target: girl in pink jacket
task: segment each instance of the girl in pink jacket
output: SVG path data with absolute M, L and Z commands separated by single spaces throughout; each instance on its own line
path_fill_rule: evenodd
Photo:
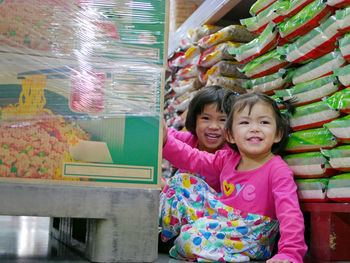
M 199 178 L 188 174 L 184 178 L 182 185 L 177 184 L 171 185 L 162 193 L 166 197 L 161 205 L 160 221 L 163 240 L 178 235 L 170 252 L 171 256 L 176 258 L 202 262 L 214 261 L 229 262 L 243 262 L 252 259 L 266 259 L 272 257 L 271 253 L 276 235 L 280 232 L 277 254 L 267 261 L 268 263 L 285 262 L 302 263 L 307 249 L 304 239 L 304 223 L 298 200 L 292 172 L 286 163 L 277 154 L 281 152 L 288 140 L 289 126 L 287 119 L 282 116 L 275 101 L 268 96 L 253 93 L 240 96 L 231 103 L 233 94 L 229 91 L 224 101 L 225 112 L 229 113 L 225 126 L 225 137 L 232 148 L 217 151 L 213 154 L 193 148 L 178 140 L 167 131 L 165 125 L 163 157 L 175 166 L 185 170 L 200 174 L 204 172 L 209 176 L 215 177 L 219 174 L 221 193 L 217 194 L 207 190 L 207 184 Z
M 187 131 L 179 131 L 169 128 L 168 131 L 170 135 L 194 148 L 203 151 L 214 153 L 220 149 L 229 149 L 224 136 L 224 128 L 227 117 L 222 105 L 223 98 L 226 89 L 216 85 L 211 85 L 203 88 L 194 96 L 189 105 L 185 125 Z M 217 192 L 220 192 L 220 182 L 218 177 L 208 176 L 205 171 L 203 173 L 197 176 L 203 179 L 211 187 Z M 188 172 L 180 169 L 171 180 L 181 180 L 177 174 Z

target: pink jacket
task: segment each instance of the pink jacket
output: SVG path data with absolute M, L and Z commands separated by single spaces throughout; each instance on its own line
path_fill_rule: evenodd
M 191 133 L 187 131 L 179 131 L 169 128 L 168 127 L 168 131 L 169 135 L 173 136 L 177 139 L 185 143 L 194 148 L 198 148 L 198 137 L 195 136 Z M 204 170 L 204 172 L 200 174 L 200 177 L 206 181 L 206 183 L 210 185 L 216 192 L 220 193 L 221 191 L 220 187 L 219 174 L 216 175 L 218 176 L 208 176 L 206 172 Z M 221 148 L 224 149 L 230 149 L 230 147 L 226 144 Z M 179 172 L 187 172 L 186 170 L 180 169 L 179 168 Z
M 168 139 L 166 144 L 163 149 L 163 157 L 175 166 L 192 172 L 201 174 L 205 173 L 208 177 L 216 177 L 220 174 L 221 191 L 223 194 L 219 200 L 229 206 L 239 209 L 244 213 L 252 213 L 267 216 L 278 220 L 280 225 L 280 238 L 278 246 L 278 253 L 272 258 L 279 259 L 287 259 L 292 262 L 298 263 L 302 263 L 307 249 L 304 239 L 304 223 L 303 216 L 300 209 L 298 199 L 296 192 L 297 188 L 293 178 L 293 173 L 285 162 L 278 156 L 274 157 L 261 167 L 250 171 L 239 171 L 235 169 L 240 160 L 241 156 L 235 151 L 231 149 L 220 150 L 213 154 L 197 150 L 178 140 L 168 132 Z

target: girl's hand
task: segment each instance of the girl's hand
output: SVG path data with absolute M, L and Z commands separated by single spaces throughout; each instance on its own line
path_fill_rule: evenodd
M 293 263 L 288 260 L 274 259 L 270 259 L 265 262 L 267 263 Z
M 163 120 L 163 147 L 164 147 L 167 141 L 167 136 L 168 128 L 166 123 L 164 119 Z

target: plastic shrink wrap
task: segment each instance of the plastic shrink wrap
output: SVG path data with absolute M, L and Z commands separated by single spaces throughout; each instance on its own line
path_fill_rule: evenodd
M 22 180 L 26 182 L 56 182 L 74 184 L 141 185 L 145 187 L 157 187 L 160 167 L 160 149 L 159 136 L 161 112 L 164 51 L 166 35 L 166 1 L 146 0 L 135 1 L 119 0 L 109 1 L 87 0 L 2 0 L 0 6 L 0 177 L 9 180 Z

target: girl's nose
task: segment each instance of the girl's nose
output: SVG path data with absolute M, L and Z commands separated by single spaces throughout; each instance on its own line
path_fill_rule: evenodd
M 250 126 L 250 131 L 257 132 L 255 131 L 259 131 L 259 125 L 256 123 L 251 123 Z
M 209 128 L 212 129 L 219 129 L 220 126 L 219 125 L 217 122 L 212 122 L 209 124 Z

